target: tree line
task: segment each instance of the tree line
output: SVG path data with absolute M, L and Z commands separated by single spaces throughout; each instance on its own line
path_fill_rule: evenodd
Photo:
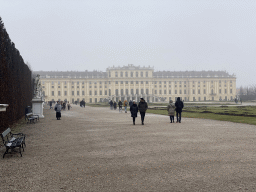
M 0 132 L 1 132 L 8 127 L 12 125 L 19 120 L 24 117 L 25 111 L 26 106 L 31 105 L 32 95 L 33 94 L 32 87 L 32 73 L 28 66 L 25 64 L 23 59 L 18 49 L 15 48 L 15 44 L 11 40 L 8 33 L 0 16 L 0 104 L 9 104 L 6 112 L 0 112 Z
M 238 95 L 240 99 L 242 99 L 244 101 L 252 100 L 256 100 L 256 85 L 253 85 L 249 86 L 241 86 L 239 89 Z

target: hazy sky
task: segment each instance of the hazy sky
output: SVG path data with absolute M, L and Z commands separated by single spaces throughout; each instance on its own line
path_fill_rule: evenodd
M 0 15 L 11 38 L 22 55 L 25 62 L 29 62 L 33 70 L 57 70 L 61 71 L 72 70 L 99 70 L 103 71 L 110 66 L 121 66 L 129 64 L 144 66 L 154 66 L 155 70 L 183 71 L 188 70 L 224 70 L 237 76 L 237 86 L 256 84 L 256 0 L 250 0 L 128 0 L 38 0 L 0 0 Z

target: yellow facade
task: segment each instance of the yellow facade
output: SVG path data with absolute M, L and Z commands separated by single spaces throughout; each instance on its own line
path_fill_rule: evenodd
M 206 101 L 233 100 L 236 96 L 236 77 L 223 71 L 207 71 L 191 72 L 187 71 L 181 72 L 169 72 L 165 71 L 161 72 L 154 72 L 154 69 L 150 67 L 142 67 L 131 65 L 121 67 L 113 67 L 107 68 L 106 72 L 99 72 L 95 71 L 91 72 L 41 72 L 43 71 L 34 72 L 41 75 L 41 83 L 43 88 L 43 92 L 45 96 L 45 101 L 58 100 L 72 102 L 84 100 L 88 103 L 102 102 L 111 99 L 118 101 L 124 99 L 137 101 L 142 97 L 149 102 L 163 101 L 167 102 L 171 99 L 174 100 L 178 97 L 185 101 Z

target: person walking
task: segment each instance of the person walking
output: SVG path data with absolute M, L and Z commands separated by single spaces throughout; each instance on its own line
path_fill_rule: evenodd
M 52 101 L 50 101 L 50 109 L 52 109 Z
M 56 112 L 56 116 L 57 120 L 60 120 L 61 116 L 61 113 L 62 107 L 59 101 L 58 101 L 56 105 L 55 104 L 55 108 L 54 108 Z
M 134 99 L 133 102 L 133 103 L 130 107 L 131 116 L 133 119 L 133 125 L 135 125 L 135 120 L 137 116 L 138 111 L 138 107 Z
M 181 115 L 182 109 L 184 106 L 183 102 L 180 100 L 180 97 L 178 97 L 176 102 L 175 103 L 176 110 L 177 122 L 175 123 L 181 123 Z
M 131 107 L 133 105 L 133 101 L 131 99 L 129 102 L 129 106 Z
M 122 112 L 122 106 L 123 104 L 121 100 L 120 99 L 118 103 L 119 109 L 119 113 Z
M 68 110 L 70 110 L 71 106 L 69 102 L 67 104 Z
M 170 123 L 174 123 L 175 110 L 175 106 L 172 100 L 170 100 L 169 105 L 167 107 L 168 114 L 170 117 Z
M 66 110 L 66 102 L 63 102 L 63 110 Z
M 117 106 L 117 104 L 114 100 L 113 107 L 114 105 L 114 110 L 116 110 Z
M 110 105 L 110 109 L 113 110 L 113 101 L 111 99 L 109 103 Z
M 143 98 L 140 98 L 140 103 L 139 101 L 138 109 L 140 112 L 141 118 L 141 122 L 143 126 L 144 124 L 145 115 L 147 108 L 148 110 L 148 105 L 147 104 Z
M 128 101 L 126 100 L 125 99 L 124 104 L 125 113 L 127 113 L 127 109 Z

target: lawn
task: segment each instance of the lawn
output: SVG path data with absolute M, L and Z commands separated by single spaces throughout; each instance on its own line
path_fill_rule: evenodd
M 217 120 L 234 122 L 239 123 L 244 123 L 249 124 L 256 125 L 256 106 L 222 106 L 218 107 L 214 106 L 209 107 L 203 106 L 202 107 L 198 106 L 193 107 L 189 106 L 191 107 L 185 107 L 183 110 L 182 115 L 183 117 L 192 118 L 197 118 L 210 119 Z M 165 107 L 160 109 L 158 108 L 156 109 L 150 109 L 146 112 L 156 114 L 167 115 L 168 113 Z

